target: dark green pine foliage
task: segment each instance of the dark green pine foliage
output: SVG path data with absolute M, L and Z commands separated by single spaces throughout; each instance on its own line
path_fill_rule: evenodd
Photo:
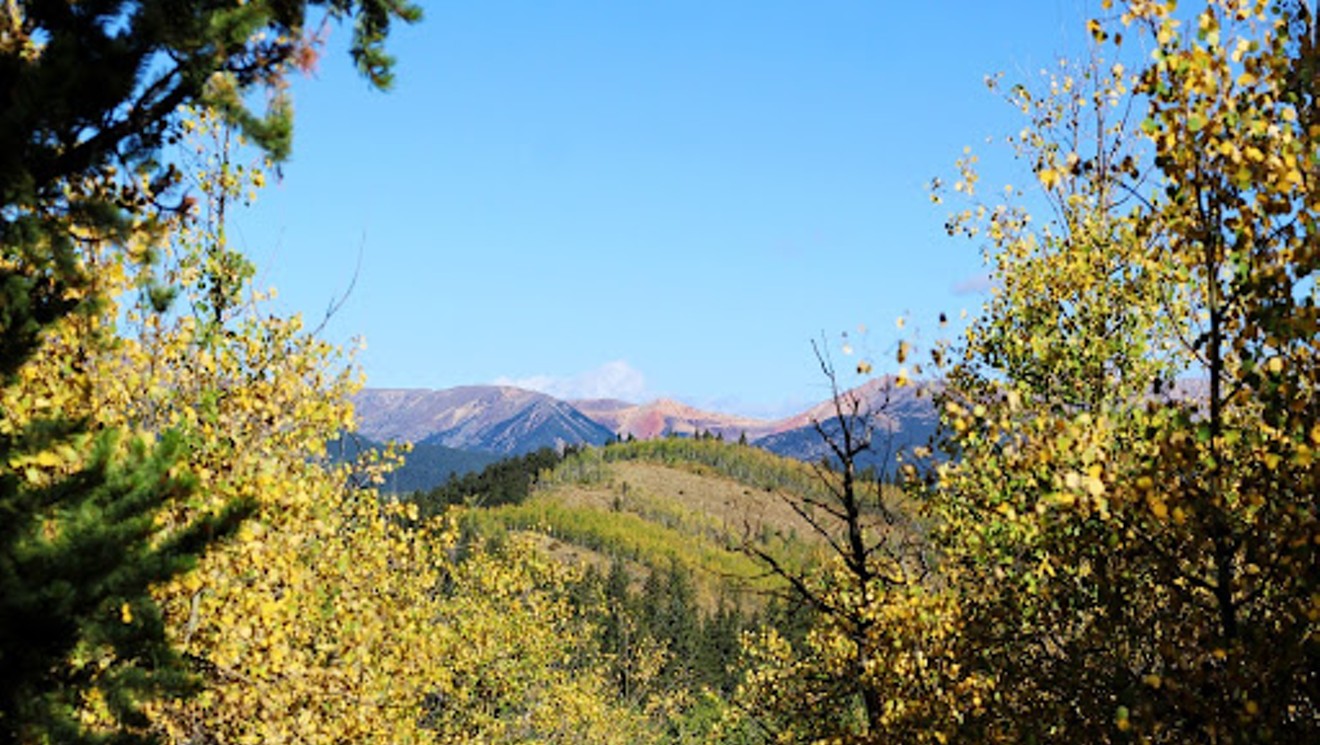
M 39 343 L 41 329 L 80 305 L 95 304 L 96 297 L 75 292 L 88 289 L 90 274 L 81 262 L 77 233 L 112 242 L 121 241 L 137 217 L 146 220 L 182 205 L 181 171 L 158 157 L 174 139 L 183 106 L 198 106 L 218 113 L 279 162 L 292 147 L 292 110 L 285 77 L 292 68 L 314 60 L 316 50 L 305 30 L 309 12 L 316 8 L 336 19 L 352 19 L 354 30 L 351 52 L 360 70 L 376 87 L 389 87 L 392 61 L 383 48 L 392 20 L 416 21 L 421 10 L 405 0 L 252 0 L 242 3 L 183 0 L 25 0 L 0 11 L 9 29 L 0 40 L 0 220 L 0 377 L 13 372 Z M 268 100 L 263 110 L 254 112 L 249 101 Z M 217 85 L 216 72 L 228 77 Z
M 579 608 L 591 614 L 589 619 L 597 630 L 597 646 L 608 661 L 620 697 L 629 701 L 644 700 L 650 691 L 707 688 L 722 696 L 732 695 L 739 678 L 737 667 L 741 651 L 740 638 L 743 631 L 753 628 L 755 619 L 747 615 L 736 603 L 721 595 L 714 612 L 704 612 L 698 604 L 694 574 L 679 562 L 671 562 L 666 568 L 650 567 L 640 588 L 634 591 L 632 578 L 624 560 L 614 559 L 605 575 L 589 567 L 573 597 Z M 652 681 L 648 692 L 638 690 L 633 673 L 637 655 L 658 645 L 662 646 L 668 659 L 657 681 Z
M 807 635 L 817 620 L 817 612 L 799 597 L 787 593 L 771 595 L 755 622 L 760 627 L 773 628 L 795 647 L 800 649 L 804 647 Z
M 637 683 L 633 674 L 634 661 L 637 651 L 641 647 L 635 614 L 635 600 L 629 588 L 631 580 L 624 562 L 616 558 L 610 565 L 610 570 L 604 581 L 604 601 L 603 616 L 599 622 L 599 643 L 602 650 L 611 661 L 610 669 L 620 698 L 625 701 L 633 701 L 638 697 Z
M 687 690 L 699 704 L 680 718 L 667 723 L 667 738 L 674 742 L 706 741 L 719 722 L 718 707 L 708 708 L 711 701 L 731 702 L 744 672 L 741 666 L 741 639 L 743 632 L 755 629 L 762 619 L 759 613 L 746 612 L 731 596 L 720 594 L 714 611 L 704 611 L 698 603 L 694 573 L 676 561 L 665 567 L 635 567 L 647 576 L 638 588 L 627 562 L 616 557 L 605 571 L 588 565 L 580 581 L 570 589 L 570 600 L 596 631 L 594 650 L 584 658 L 591 664 L 605 664 L 619 700 L 643 707 L 658 693 Z M 639 663 L 660 648 L 664 650 L 667 662 L 655 678 L 639 676 Z M 746 742 L 764 742 L 761 737 L 748 733 Z M 745 741 L 727 733 L 724 742 Z
M 691 687 L 696 675 L 695 669 L 699 664 L 696 654 L 701 627 L 701 619 L 696 600 L 696 590 L 691 572 L 674 558 L 666 569 L 653 568 L 644 585 L 641 599 L 643 604 L 642 614 L 644 631 L 656 639 L 665 642 L 669 653 L 667 663 L 662 671 L 662 676 L 669 685 Z
M 192 567 L 207 545 L 234 530 L 251 506 L 242 503 L 196 520 L 176 532 L 164 533 L 156 522 L 157 513 L 188 495 L 191 479 L 170 474 L 183 446 L 179 437 L 169 436 L 152 446 L 137 438 L 121 448 L 119 434 L 106 430 L 90 440 L 88 459 L 80 470 L 47 486 L 32 487 L 22 472 L 0 465 L 0 742 L 131 743 L 152 741 L 139 705 L 148 698 L 177 697 L 192 691 L 194 681 L 181 658 L 167 641 L 160 611 L 148 588 Z M 101 735 L 83 731 L 74 715 L 81 697 L 98 690 L 121 727 Z M 49 450 L 57 440 L 70 440 L 69 428 L 46 426 L 17 438 L 0 439 L 0 455 L 17 456 Z
M 734 694 L 739 677 L 737 667 L 741 653 L 741 633 L 752 628 L 738 607 L 722 595 L 719 599 L 715 612 L 705 617 L 698 638 L 695 658 L 698 662 L 696 670 L 698 684 L 706 687 L 726 698 Z
M 562 452 L 547 447 L 524 455 L 505 458 L 489 465 L 479 472 L 454 477 L 444 484 L 427 492 L 415 492 L 409 497 L 424 515 L 437 514 L 454 505 L 467 505 L 487 507 L 520 503 L 526 500 L 542 474 L 551 470 L 566 458 L 578 452 L 570 446 Z
M 41 343 L 44 329 L 69 314 L 97 309 L 83 240 L 122 246 L 132 231 L 152 231 L 160 215 L 187 208 L 179 168 L 159 157 L 178 135 L 179 116 L 188 105 L 216 111 L 277 161 L 290 153 L 292 111 L 286 92 L 288 71 L 311 61 L 317 51 L 304 32 L 313 8 L 355 25 L 350 53 L 372 85 L 388 87 L 391 62 L 382 45 L 393 20 L 415 21 L 421 10 L 404 0 L 252 0 L 242 3 L 177 0 L 21 0 L 0 10 L 7 31 L 0 38 L 0 274 L 0 386 L 8 386 Z M 121 434 L 88 431 L 77 423 L 47 421 L 24 426 L 0 415 L 0 501 L 0 742 L 136 742 L 150 739 L 138 711 L 143 699 L 186 692 L 188 677 L 169 644 L 148 587 L 186 569 L 210 543 L 232 530 L 247 508 L 238 504 L 165 536 L 155 530 L 155 514 L 187 492 L 187 481 L 170 475 L 183 444 L 165 433 L 156 447 L 137 441 L 121 448 Z M 62 444 L 76 447 L 86 455 L 81 471 L 36 489 L 17 463 Z M 72 706 L 93 689 L 99 689 L 122 727 L 98 736 L 79 731 Z M 146 287 L 152 300 L 168 298 L 170 288 Z M 268 100 L 262 111 L 254 111 L 247 102 Z

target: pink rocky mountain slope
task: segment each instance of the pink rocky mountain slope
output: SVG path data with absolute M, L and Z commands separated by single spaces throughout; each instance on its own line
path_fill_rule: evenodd
M 610 430 L 625 437 L 631 435 L 638 439 L 651 439 L 671 432 L 683 435 L 707 432 L 735 440 L 745 433 L 749 441 L 781 430 L 776 422 L 701 410 L 670 399 L 660 399 L 641 405 L 612 399 L 572 400 L 572 405 L 588 417 Z

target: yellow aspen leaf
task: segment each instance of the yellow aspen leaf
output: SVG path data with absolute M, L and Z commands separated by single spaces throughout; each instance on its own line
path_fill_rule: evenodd
M 1169 516 L 1169 512 L 1166 502 L 1157 496 L 1152 495 L 1147 498 L 1148 506 L 1153 516 L 1157 519 L 1163 521 Z
M 1053 578 L 1056 574 L 1052 562 L 1049 561 L 1048 557 L 1042 557 L 1042 558 L 1038 566 L 1038 571 L 1047 576 Z

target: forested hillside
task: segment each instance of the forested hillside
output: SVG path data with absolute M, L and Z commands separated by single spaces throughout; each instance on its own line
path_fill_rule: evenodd
M 652 712 L 657 733 L 706 740 L 725 728 L 745 730 L 731 709 L 743 670 L 738 663 L 742 632 L 772 626 L 800 638 L 812 612 L 784 594 L 785 586 L 764 576 L 763 568 L 742 547 L 753 544 L 805 567 L 823 560 L 819 540 L 787 505 L 798 498 L 795 488 L 817 493 L 822 487 L 805 465 L 745 445 L 668 437 L 659 441 L 620 443 L 559 455 L 549 450 L 496 463 L 482 472 L 408 498 L 421 514 L 447 514 L 462 529 L 462 545 L 488 548 L 519 540 L 581 575 L 570 594 L 573 604 L 594 626 L 593 645 L 621 699 Z
M 351 26 L 347 52 L 367 82 L 385 89 L 393 77 L 385 43 L 392 25 L 420 20 L 421 10 L 401 0 L 7 3 L 0 15 L 0 394 L 0 743 L 721 743 L 1320 742 L 1320 288 L 1320 91 L 1320 25 L 1306 2 L 1105 2 L 1087 25 L 1092 55 L 1023 81 L 987 80 L 1023 118 L 1008 146 L 1032 179 L 1027 186 L 982 190 L 979 156 L 969 150 L 930 197 L 951 207 L 947 231 L 977 241 L 994 287 L 980 313 L 947 339 L 898 341 L 886 385 L 930 395 L 932 442 L 890 470 L 867 467 L 888 445 L 884 412 L 843 379 L 888 363 L 816 347 L 829 395 L 815 431 L 824 458 L 805 463 L 716 437 L 674 437 L 518 453 L 428 490 L 383 490 L 405 452 L 373 448 L 336 459 L 326 446 L 357 425 L 352 397 L 364 384 L 353 353 L 336 347 L 255 284 L 259 267 L 236 244 L 229 217 L 292 162 L 290 76 L 316 67 L 323 24 Z M 532 395 L 547 446 L 599 426 Z M 516 440 L 502 401 L 477 400 L 493 412 L 480 428 L 448 427 L 449 437 Z
M 402 462 L 385 474 L 381 488 L 383 492 L 395 494 L 428 489 L 481 470 L 503 458 L 499 455 L 485 451 L 463 450 L 430 443 L 413 443 L 406 446 L 406 456 Z M 373 452 L 384 454 L 390 451 L 390 445 L 370 440 L 355 433 L 346 433 L 327 444 L 327 448 L 332 458 L 338 462 L 351 463 Z
M 721 596 L 758 605 L 764 600 L 742 591 L 758 584 L 762 569 L 738 549 L 746 541 L 792 550 L 803 563 L 813 555 L 817 538 L 788 505 L 806 494 L 819 494 L 822 488 L 809 467 L 744 445 L 668 438 L 656 441 L 623 443 L 575 452 L 559 460 L 547 452 L 539 457 L 513 460 L 488 468 L 482 475 L 412 497 L 424 513 L 437 511 L 441 505 L 468 504 L 459 521 L 482 536 L 513 531 L 539 532 L 565 545 L 609 560 L 622 559 L 645 566 L 664 567 L 674 562 L 698 576 L 701 595 L 710 602 Z M 515 490 L 502 486 L 510 482 L 522 488 Z

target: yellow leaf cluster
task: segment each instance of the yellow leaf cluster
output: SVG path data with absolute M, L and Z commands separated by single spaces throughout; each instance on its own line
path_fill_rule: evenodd
M 107 302 L 97 314 L 70 316 L 49 330 L 43 347 L 14 386 L 4 389 L 5 427 L 17 427 L 51 413 L 145 433 L 182 432 L 190 447 L 176 470 L 192 474 L 198 485 L 190 501 L 168 507 L 158 517 L 164 540 L 193 517 L 238 501 L 254 505 L 254 512 L 235 537 L 213 548 L 193 570 L 156 589 L 171 637 L 194 664 L 204 690 L 192 699 L 154 702 L 147 711 L 155 728 L 172 741 L 295 743 L 389 742 L 631 742 L 646 739 L 640 719 L 613 704 L 604 674 L 582 653 L 589 631 L 563 598 L 573 575 L 515 540 L 499 555 L 469 548 L 470 557 L 457 561 L 458 532 L 446 522 L 419 523 L 416 509 L 387 502 L 375 490 L 354 487 L 389 465 L 376 457 L 359 468 L 331 463 L 325 447 L 354 421 L 350 397 L 361 377 L 332 347 L 305 330 L 299 318 L 265 313 L 250 285 L 251 267 L 226 247 L 220 225 L 184 220 L 156 250 L 167 258 L 153 270 L 179 291 L 183 310 L 166 314 L 134 298 L 143 277 L 122 251 L 89 249 Z M 257 170 L 236 168 L 227 152 L 207 151 L 212 199 L 260 184 Z M 77 466 L 78 452 L 57 450 L 25 456 L 9 466 L 38 478 Z M 190 125 L 196 137 L 215 132 L 215 123 L 199 117 Z M 85 722 L 104 721 L 105 707 L 89 700 Z M 124 624 L 135 622 L 127 603 L 118 611 Z
M 1305 599 L 1315 597 L 1315 462 L 1318 337 L 1315 173 L 1320 169 L 1313 107 L 1297 88 L 1298 72 L 1313 65 L 1314 17 L 1302 6 L 1247 0 L 1206 0 L 1191 14 L 1159 0 L 1129 0 L 1120 20 L 1146 34 L 1156 50 L 1130 82 L 1100 75 L 1096 64 L 1071 79 L 1095 84 L 1097 90 L 1080 100 L 1068 80 L 1052 81 L 1049 95 L 1016 94 L 1011 100 L 1031 121 L 1011 143 L 1035 170 L 1052 212 L 1040 227 L 1008 204 L 967 210 L 950 219 L 964 234 L 988 236 L 987 254 L 998 287 L 947 369 L 943 416 L 953 460 L 938 467 L 930 499 L 949 571 L 941 578 L 958 588 L 968 632 L 980 636 L 981 661 L 995 673 L 998 704 L 975 731 L 999 740 L 1111 741 L 1120 733 L 1155 742 L 1227 739 L 1246 721 L 1276 739 L 1314 740 L 1317 702 L 1305 689 L 1314 628 Z M 1138 133 L 1111 121 L 1097 101 L 1128 97 L 1128 84 L 1146 118 Z M 1089 25 L 1096 41 L 1120 44 L 1103 19 Z M 988 225 L 961 227 L 976 214 L 992 215 Z

